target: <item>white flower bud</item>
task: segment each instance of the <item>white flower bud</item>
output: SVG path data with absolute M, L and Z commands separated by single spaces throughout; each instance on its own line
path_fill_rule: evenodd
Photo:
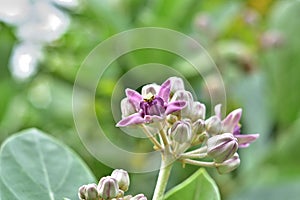
M 131 200 L 147 200 L 147 197 L 143 194 L 139 194 L 135 196 L 131 198 L 129 199 Z
M 123 190 L 124 192 L 128 190 L 130 182 L 129 176 L 127 171 L 126 171 L 122 169 L 116 169 L 112 172 L 111 177 L 116 179 L 118 183 L 119 189 Z
M 182 144 L 189 141 L 190 140 L 192 135 L 191 130 L 191 126 L 189 122 L 185 121 L 176 121 L 178 122 L 174 123 L 171 129 L 171 137 L 172 139 L 180 144 Z
M 85 195 L 85 199 L 88 200 L 98 200 L 98 198 L 97 185 L 95 184 L 88 184 L 87 186 L 86 184 L 85 190 L 86 188 Z
M 212 137 L 208 139 L 207 144 L 207 155 L 213 158 L 214 158 L 215 162 L 220 163 L 224 161 L 233 156 L 236 152 L 238 148 L 238 143 L 236 138 L 230 133 L 224 133 L 224 134 L 212 136 Z
M 222 129 L 222 124 L 220 119 L 216 116 L 213 116 L 211 117 L 205 121 L 206 132 L 211 135 L 216 135 L 221 133 Z
M 78 196 L 80 200 L 85 200 L 86 186 L 87 185 L 82 185 L 78 190 Z
M 195 121 L 199 119 L 204 119 L 205 117 L 206 112 L 206 108 L 205 105 L 199 102 L 193 102 L 191 105 L 191 107 L 189 117 L 192 121 Z
M 109 199 L 117 197 L 119 193 L 119 187 L 116 179 L 115 179 L 110 176 L 105 176 L 107 177 L 102 177 L 99 182 L 98 187 L 98 192 L 101 198 L 102 197 L 104 199 Z
M 240 159 L 238 153 L 235 153 L 232 157 L 228 159 L 221 163 L 218 163 L 216 167 L 219 173 L 222 174 L 228 173 L 236 169 L 240 164 Z
M 171 78 L 167 79 L 171 81 L 171 88 L 170 90 L 172 94 L 173 92 L 173 95 L 176 91 L 180 90 L 184 90 L 184 84 L 182 79 L 177 77 L 169 77 Z
M 189 118 L 189 116 L 191 112 L 193 102 L 193 98 L 192 94 L 188 91 L 184 90 L 179 90 L 175 92 L 171 100 L 171 102 L 174 101 L 184 101 L 186 102 L 186 106 L 180 111 L 179 111 L 182 117 L 185 118 Z

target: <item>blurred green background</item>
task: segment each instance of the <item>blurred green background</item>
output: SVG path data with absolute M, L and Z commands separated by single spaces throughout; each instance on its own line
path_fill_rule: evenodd
M 48 44 L 44 49 L 43 59 L 39 64 L 38 72 L 28 79 L 21 81 L 13 78 L 8 66 L 13 47 L 18 41 L 14 27 L 0 21 L 0 144 L 10 135 L 25 128 L 36 127 L 51 134 L 75 150 L 87 163 L 94 173 L 99 178 L 110 173 L 112 169 L 102 164 L 90 155 L 81 142 L 75 128 L 72 112 L 72 91 L 77 71 L 85 58 L 96 45 L 113 35 L 132 28 L 153 26 L 168 28 L 181 32 L 192 37 L 205 47 L 217 65 L 221 73 L 226 87 L 228 112 L 239 107 L 243 107 L 242 128 L 243 133 L 260 133 L 260 138 L 247 149 L 240 149 L 241 165 L 236 171 L 227 175 L 218 175 L 215 170 L 208 170 L 219 186 L 223 199 L 273 199 L 298 199 L 300 194 L 300 150 L 299 146 L 300 138 L 300 55 L 300 1 L 259 0 L 229 1 L 214 0 L 210 1 L 188 0 L 82 0 L 78 8 L 67 12 L 71 17 L 70 27 L 62 37 Z M 197 93 L 198 100 L 209 104 L 209 97 L 203 81 L 195 71 L 186 70 L 174 56 L 165 52 L 152 50 L 141 50 L 129 54 L 118 59 L 105 73 L 97 89 L 95 99 L 96 105 L 85 105 L 83 112 L 92 112 L 95 107 L 99 121 L 112 134 L 108 137 L 117 143 L 122 140 L 122 132 L 115 128 L 110 108 L 111 95 L 119 78 L 133 67 L 146 63 L 155 62 L 171 66 L 184 75 Z M 144 193 L 150 198 L 154 188 L 157 172 L 141 174 L 131 174 L 131 193 Z M 173 187 L 194 172 L 198 168 L 189 166 L 183 170 L 179 164 L 174 167 L 168 187 Z M 139 141 L 130 141 L 129 146 L 139 146 Z M 212 77 L 206 84 L 215 83 Z M 98 127 L 89 127 L 90 132 Z

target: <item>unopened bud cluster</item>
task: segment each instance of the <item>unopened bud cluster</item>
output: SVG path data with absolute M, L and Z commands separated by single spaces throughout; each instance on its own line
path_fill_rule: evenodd
M 129 195 L 125 196 L 125 192 L 128 190 L 130 183 L 130 179 L 127 171 L 126 171 L 122 169 L 115 169 L 110 176 L 102 177 L 97 185 L 94 183 L 89 184 L 81 186 L 78 191 L 78 196 L 80 200 L 147 200 L 147 199 L 143 194 L 139 194 L 135 196 Z
M 151 133 L 153 137 L 149 138 L 154 145 L 154 148 L 180 161 L 185 164 L 214 167 L 222 174 L 227 173 L 235 169 L 239 166 L 240 162 L 239 156 L 237 152 L 238 148 L 246 147 L 260 135 L 254 134 L 244 135 L 240 133 L 241 126 L 239 122 L 242 114 L 242 109 L 237 109 L 229 113 L 223 120 L 221 114 L 221 105 L 215 105 L 215 114 L 208 117 L 206 115 L 206 107 L 203 103 L 194 100 L 193 95 L 185 89 L 183 79 L 176 77 L 171 77 L 165 81 L 162 85 L 152 84 L 147 85 L 142 88 L 142 94 L 130 89 L 126 89 L 126 96 L 121 103 L 122 118 L 117 124 L 118 127 L 131 126 L 141 126 L 147 134 Z M 153 132 L 153 126 L 156 126 L 157 133 Z

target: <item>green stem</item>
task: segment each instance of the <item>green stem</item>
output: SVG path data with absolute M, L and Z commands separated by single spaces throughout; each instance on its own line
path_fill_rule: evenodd
M 207 153 L 200 153 L 198 154 L 182 154 L 181 153 L 180 158 L 185 159 L 192 158 L 199 159 L 207 157 Z
M 183 153 L 186 155 L 197 154 L 202 153 L 206 153 L 207 151 L 207 146 L 202 146 L 204 147 L 201 147 L 197 149 L 187 152 Z
M 172 162 L 168 162 L 169 160 L 163 157 L 162 161 L 161 166 L 158 177 L 152 200 L 163 200 L 165 190 L 167 185 L 171 170 L 173 165 Z
M 160 128 L 159 133 L 160 133 L 163 143 L 163 144 L 165 147 L 169 146 L 169 142 L 166 134 L 161 123 L 159 124 Z
M 152 135 L 144 124 L 141 125 L 143 126 L 141 126 L 143 130 L 146 135 L 154 145 L 154 149 L 157 150 L 162 149 L 162 146 L 160 144 L 153 135 Z
M 208 162 L 195 160 L 189 159 L 181 159 L 180 161 L 185 164 L 190 164 L 203 167 L 215 167 L 216 165 L 216 163 L 214 162 Z

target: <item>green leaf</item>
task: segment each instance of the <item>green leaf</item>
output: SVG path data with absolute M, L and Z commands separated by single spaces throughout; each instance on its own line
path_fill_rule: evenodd
M 90 171 L 80 158 L 73 153 L 70 149 L 36 129 L 28 129 L 7 139 L 1 147 L 0 152 L 0 199 L 6 199 L 15 200 L 22 199 L 37 199 L 50 200 L 67 198 L 74 199 L 78 199 L 77 195 L 77 191 L 80 186 L 92 182 L 96 182 Z
M 214 181 L 205 170 L 201 168 L 186 180 L 172 189 L 168 192 L 167 193 L 165 197 L 165 200 L 179 200 L 183 199 L 194 200 L 220 200 L 220 196 L 218 188 L 215 182 Z

